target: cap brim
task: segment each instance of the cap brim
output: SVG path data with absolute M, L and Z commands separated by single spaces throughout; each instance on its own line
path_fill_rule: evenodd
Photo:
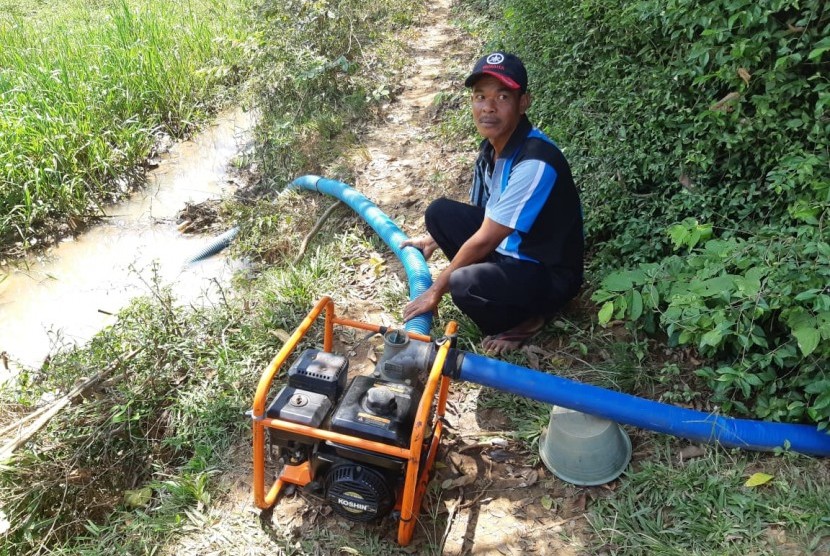
M 472 74 L 465 80 L 465 87 L 472 87 L 478 80 L 486 75 L 494 77 L 497 79 L 510 89 L 517 90 L 521 89 L 520 85 L 512 79 L 506 76 L 493 72 L 484 71 Z

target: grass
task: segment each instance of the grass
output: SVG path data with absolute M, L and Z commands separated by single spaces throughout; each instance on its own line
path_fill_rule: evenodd
M 240 78 L 238 35 L 243 29 L 244 2 L 219 3 L 211 0 L 165 3 L 146 0 L 115 0 L 99 2 L 75 0 L 54 6 L 31 2 L 4 11 L 0 21 L 0 90 L 4 106 L 0 116 L 0 245 L 5 250 L 28 247 L 50 233 L 58 233 L 54 221 L 71 221 L 70 229 L 99 214 L 101 207 L 141 181 L 143 163 L 160 133 L 181 138 L 212 113 L 226 94 L 226 88 Z
M 353 140 L 377 105 L 390 98 L 394 85 L 406 63 L 404 52 L 407 29 L 423 6 L 398 0 L 320 2 L 316 3 L 292 0 L 282 3 L 265 3 L 255 46 L 251 51 L 252 76 L 247 87 L 257 100 L 262 115 L 257 140 L 261 147 L 257 154 L 266 189 L 279 190 L 298 175 L 317 172 L 325 165 L 334 161 Z M 346 177 L 327 172 L 327 177 L 340 180 Z
M 4 389 L 2 402 L 24 413 L 26 400 L 36 400 L 45 394 L 66 389 L 79 375 L 90 375 L 110 362 L 113 353 L 121 353 L 133 346 L 147 346 L 125 367 L 81 403 L 74 404 L 40 433 L 36 442 L 0 468 L 0 499 L 11 526 L 0 549 L 0 554 L 30 554 L 47 547 L 52 553 L 95 554 L 107 547 L 119 554 L 140 554 L 161 543 L 186 522 L 189 511 L 209 506 L 216 472 L 229 463 L 223 458 L 237 438 L 250 433 L 241 411 L 251 404 L 250 396 L 263 365 L 278 347 L 279 339 L 268 332 L 276 328 L 290 328 L 307 305 L 305 298 L 290 299 L 291 291 L 281 293 L 282 318 L 274 314 L 268 294 L 237 300 L 206 309 L 185 309 L 176 305 L 167 288 L 155 282 L 152 295 L 138 300 L 121 314 L 117 325 L 98 335 L 89 347 L 54 357 L 47 368 L 32 374 L 16 390 Z
M 830 467 L 825 460 L 785 452 L 769 454 L 706 446 L 703 456 L 684 462 L 678 458 L 687 441 L 641 430 L 629 430 L 634 446 L 634 458 L 614 490 L 586 489 L 590 501 L 585 514 L 588 526 L 576 532 L 558 532 L 565 540 L 585 546 L 585 553 L 613 555 L 690 554 L 700 555 L 777 554 L 830 554 L 830 500 L 826 495 Z M 508 354 L 507 359 L 518 365 L 549 370 L 561 376 L 666 402 L 706 408 L 706 393 L 679 352 L 666 353 L 660 344 L 639 342 L 627 334 L 595 327 L 590 310 L 580 314 L 567 313 L 548 327 L 537 352 Z M 515 439 L 522 441 L 530 462 L 539 463 L 538 442 L 542 428 L 547 425 L 550 409 L 548 405 L 488 388 L 479 398 L 479 408 L 495 408 L 510 420 Z M 756 487 L 744 486 L 749 476 L 759 472 L 773 476 L 769 483 Z
M 830 552 L 830 501 L 826 495 L 827 469 L 819 461 L 793 454 L 773 455 L 755 454 L 710 448 L 705 457 L 680 464 L 673 455 L 678 443 L 667 439 L 657 439 L 654 459 L 641 462 L 628 472 L 614 496 L 599 500 L 589 514 L 589 522 L 595 533 L 595 550 L 603 549 L 610 554 L 805 554 Z M 746 480 L 757 471 L 774 476 L 771 482 L 757 487 L 745 487 Z
M 287 193 L 272 201 L 243 199 L 227 208 L 227 216 L 241 223 L 246 240 L 239 245 L 258 266 L 249 280 L 239 283 L 240 295 L 224 295 L 222 305 L 206 309 L 186 309 L 177 305 L 166 285 L 151 280 L 148 294 L 120 314 L 117 325 L 100 333 L 88 347 L 52 357 L 47 368 L 24 372 L 16 389 L 3 388 L 0 394 L 8 420 L 31 410 L 43 397 L 67 390 L 80 375 L 91 375 L 117 355 L 140 345 L 146 348 L 125 368 L 82 403 L 74 404 L 38 435 L 37 439 L 0 468 L 0 518 L 9 522 L 0 546 L 0 555 L 39 554 L 151 554 L 189 524 L 197 523 L 202 510 L 209 507 L 218 487 L 215 474 L 229 465 L 225 455 L 237 440 L 250 434 L 241 412 L 248 407 L 262 367 L 280 347 L 279 331 L 292 330 L 314 300 L 343 286 L 340 260 L 370 259 L 377 246 L 365 238 L 365 227 L 353 216 L 341 226 L 335 214 L 318 235 L 334 241 L 313 241 L 303 260 L 293 265 L 296 246 L 329 204 Z M 342 126 L 366 113 L 361 80 L 386 76 L 374 50 L 353 51 L 369 66 L 350 83 L 331 84 L 330 75 L 339 71 L 337 64 L 312 77 L 303 94 L 318 92 L 334 102 L 318 113 L 306 110 L 303 98 L 262 93 L 263 133 L 278 119 L 283 133 L 268 156 L 287 162 L 295 150 L 318 162 L 333 158 L 335 151 L 321 139 L 339 136 L 346 147 L 349 133 L 340 134 Z M 414 8 L 388 0 L 367 6 L 368 17 L 359 17 L 362 2 L 343 3 L 341 9 L 366 27 L 345 38 L 367 46 L 376 42 L 388 51 L 382 62 L 393 67 L 396 39 L 384 43 L 376 26 L 388 16 L 399 29 Z M 265 64 L 271 54 L 283 56 L 282 64 L 290 63 L 300 43 L 297 27 L 282 34 L 271 28 L 266 36 L 298 39 L 290 44 L 262 40 L 252 65 Z M 389 544 L 368 528 L 365 536 L 349 536 L 356 545 L 369 551 Z M 277 14 L 260 19 L 263 29 L 280 23 L 293 6 L 280 6 Z M 295 77 L 319 51 L 303 53 L 289 69 Z M 341 48 L 331 37 L 315 35 L 320 47 Z M 247 84 L 253 90 L 275 74 L 265 71 L 264 80 Z M 165 89 L 159 100 L 176 100 L 176 95 Z M 346 105 L 348 118 L 331 117 Z M 341 536 L 331 535 L 337 547 L 344 544 Z M 37 202 L 26 216 L 33 223 Z M 288 172 L 295 173 L 297 166 L 287 163 Z M 137 123 L 136 137 L 146 131 Z M 191 115 L 183 114 L 179 122 L 187 122 Z M 282 541 L 288 551 L 293 543 Z

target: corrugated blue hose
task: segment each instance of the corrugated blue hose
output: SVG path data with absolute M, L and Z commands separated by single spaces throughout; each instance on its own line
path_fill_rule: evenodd
M 725 446 L 753 450 L 768 451 L 786 447 L 798 453 L 821 456 L 830 456 L 830 434 L 818 430 L 816 426 L 780 423 L 730 418 L 665 404 L 585 384 L 470 353 L 464 353 L 457 378 L 554 405 L 560 406 L 625 424 L 705 443 L 718 443 Z
M 410 246 L 401 249 L 399 246 L 407 237 L 388 216 L 366 197 L 345 183 L 312 175 L 307 175 L 295 179 L 289 186 L 293 188 L 301 188 L 322 193 L 334 197 L 347 204 L 373 228 L 402 263 L 408 278 L 411 301 L 416 298 L 431 286 L 432 281 L 428 266 L 420 250 Z M 410 320 L 404 325 L 407 331 L 428 335 L 432 325 L 432 314 L 424 314 Z
M 185 265 L 191 264 L 200 261 L 213 255 L 221 251 L 228 246 L 231 242 L 239 233 L 239 227 L 234 227 L 211 241 L 211 243 L 206 246 L 186 261 Z

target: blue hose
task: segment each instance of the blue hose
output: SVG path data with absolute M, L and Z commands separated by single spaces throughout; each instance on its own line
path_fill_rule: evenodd
M 289 186 L 294 188 L 298 187 L 326 194 L 342 201 L 348 205 L 372 227 L 400 260 L 406 272 L 409 281 L 410 299 L 414 299 L 429 288 L 432 283 L 430 272 L 422 253 L 418 249 L 408 246 L 402 249 L 399 246 L 407 237 L 388 216 L 366 197 L 345 183 L 312 175 L 307 175 L 295 179 Z M 405 329 L 409 331 L 429 335 L 432 323 L 432 314 L 424 314 L 412 319 L 405 324 Z
M 813 426 L 735 419 L 674 406 L 600 388 L 466 352 L 457 373 L 457 378 L 543 402 L 564 407 L 617 422 L 706 443 L 716 442 L 728 447 L 765 451 L 788 447 L 797 453 L 830 457 L 830 435 Z
M 234 227 L 211 241 L 212 242 L 203 248 L 185 262 L 185 265 L 191 264 L 200 261 L 213 255 L 221 251 L 229 245 L 239 232 L 239 227 Z
M 470 353 L 464 353 L 459 366 L 453 374 L 453 378 L 475 383 L 543 402 L 594 415 L 617 422 L 701 442 L 716 442 L 728 447 L 765 451 L 784 448 L 808 455 L 830 456 L 830 436 L 813 426 L 735 419 L 669 405 L 581 383 Z M 411 300 L 431 286 L 431 276 L 421 252 L 413 247 L 399 248 L 406 235 L 368 199 L 346 184 L 316 176 L 303 176 L 293 181 L 290 187 L 299 187 L 333 196 L 347 204 L 370 225 L 401 260 L 409 279 Z M 407 330 L 429 335 L 433 315 L 422 315 L 406 323 Z

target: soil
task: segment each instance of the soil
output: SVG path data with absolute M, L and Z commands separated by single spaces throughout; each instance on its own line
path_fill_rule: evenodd
M 340 518 L 330 508 L 297 492 L 282 496 L 273 511 L 261 512 L 253 505 L 250 439 L 242 439 L 228 456 L 228 471 L 222 475 L 226 495 L 208 510 L 192 514 L 190 530 L 166 551 L 170 554 L 273 554 L 282 551 L 295 554 L 387 554 L 394 553 L 459 555 L 578 554 L 582 543 L 560 539 L 578 539 L 586 525 L 583 515 L 589 501 L 613 492 L 614 484 L 593 488 L 578 488 L 555 478 L 524 445 L 510 440 L 510 421 L 496 409 L 482 409 L 477 401 L 485 390 L 473 385 L 453 384 L 447 410 L 447 427 L 434 476 L 412 543 L 404 549 L 395 544 L 397 523 L 388 519 L 379 525 L 362 526 Z M 423 232 L 423 212 L 430 200 L 442 195 L 465 200 L 476 152 L 470 145 L 449 144 L 437 130 L 442 100 L 463 90 L 463 79 L 481 49 L 478 42 L 450 23 L 451 0 L 438 0 L 432 4 L 410 42 L 409 55 L 411 62 L 401 93 L 383 108 L 379 120 L 370 124 L 351 153 L 335 165 L 354 176 L 353 186 L 380 207 L 410 238 Z M 335 300 L 341 316 L 378 324 L 400 324 L 400 307 L 389 309 L 376 296 L 380 280 L 407 280 L 400 265 L 392 253 L 371 253 L 386 269 L 380 273 L 370 263 L 354 270 L 348 294 Z M 351 356 L 351 371 L 370 372 L 378 345 L 354 337 L 338 337 L 339 347 Z M 528 355 L 530 359 L 546 352 L 530 345 Z M 441 267 L 441 260 L 430 262 L 433 272 Z

